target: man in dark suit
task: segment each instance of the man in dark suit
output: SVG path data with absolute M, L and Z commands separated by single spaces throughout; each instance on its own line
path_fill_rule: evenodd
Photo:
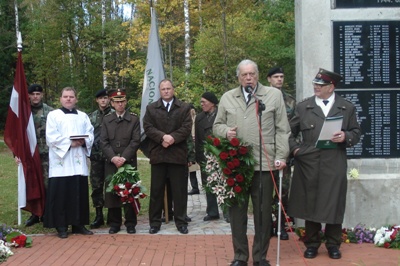
M 143 121 L 144 132 L 149 140 L 149 155 L 151 167 L 151 181 L 149 213 L 150 227 L 149 234 L 155 234 L 160 230 L 161 224 L 161 215 L 163 207 L 163 203 L 166 179 L 169 178 L 171 186 L 171 192 L 173 196 L 174 216 L 175 224 L 179 232 L 183 234 L 188 234 L 188 223 L 185 219 L 187 212 L 187 188 L 188 184 L 187 171 L 188 163 L 187 165 L 188 151 L 187 140 L 191 133 L 192 125 L 192 121 L 190 113 L 190 105 L 181 101 L 174 96 L 174 88 L 171 80 L 165 79 L 160 82 L 159 87 L 161 98 L 157 101 L 147 106 Z
M 314 91 L 314 96 L 306 99 L 297 104 L 295 114 L 290 123 L 292 133 L 289 139 L 290 150 L 294 157 L 294 171 L 289 200 L 288 215 L 306 220 L 305 225 L 306 238 L 304 243 L 307 248 L 303 257 L 311 259 L 317 256 L 321 241 L 319 233 L 321 229 L 321 223 L 325 223 L 325 234 L 326 240 L 325 245 L 328 250 L 329 257 L 333 259 L 340 259 L 342 254 L 339 250 L 342 240 L 342 225 L 346 202 L 347 180 L 347 163 L 346 148 L 357 144 L 361 136 L 361 131 L 357 119 L 355 106 L 334 92 L 335 88 L 342 77 L 338 74 L 321 68 L 313 81 Z M 320 147 L 316 145 L 323 125 L 329 117 L 342 117 L 341 128 L 332 133 L 329 145 Z M 297 138 L 300 133 L 302 137 L 301 141 Z
M 115 113 L 110 113 L 104 117 L 101 132 L 101 147 L 106 160 L 105 165 L 105 176 L 113 175 L 118 169 L 125 164 L 129 164 L 134 167 L 137 167 L 137 153 L 140 143 L 140 124 L 138 116 L 125 110 L 127 102 L 125 90 L 120 89 L 112 89 L 108 93 L 111 100 L 111 104 L 115 110 Z M 129 234 L 134 234 L 136 231 L 135 227 L 137 223 L 137 219 L 135 211 L 132 205 L 128 203 L 123 205 L 119 196 L 111 192 L 105 193 L 105 205 L 108 209 L 107 222 L 110 226 L 109 233 L 114 234 L 118 232 L 122 223 L 122 204 L 125 214 L 125 225 Z M 108 182 L 105 183 L 107 188 Z

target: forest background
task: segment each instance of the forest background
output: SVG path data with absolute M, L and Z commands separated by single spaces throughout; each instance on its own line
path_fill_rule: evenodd
M 101 88 L 123 88 L 127 91 L 130 111 L 139 114 L 151 20 L 150 13 L 150 4 L 155 8 L 158 19 L 158 27 L 166 77 L 172 80 L 175 86 L 177 96 L 184 101 L 193 103 L 199 109 L 199 101 L 203 92 L 212 91 L 219 97 L 226 91 L 237 86 L 236 67 L 240 61 L 247 58 L 256 62 L 259 67 L 261 84 L 267 85 L 267 72 L 271 67 L 282 66 L 285 71 L 285 90 L 295 96 L 295 47 L 294 0 L 121 0 L 0 0 L 0 132 L 4 129 L 15 72 L 17 52 L 16 43 L 16 27 L 22 32 L 23 46 L 23 60 L 28 84 L 39 83 L 45 88 L 45 102 L 54 107 L 59 107 L 59 93 L 63 87 L 72 86 L 78 90 L 79 110 L 90 112 L 96 108 L 94 94 Z

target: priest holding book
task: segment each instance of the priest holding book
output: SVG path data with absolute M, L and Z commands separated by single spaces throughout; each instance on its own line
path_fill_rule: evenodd
M 46 126 L 46 141 L 49 148 L 49 179 L 44 219 L 44 227 L 51 228 L 56 228 L 59 238 L 68 238 L 68 226 L 71 225 L 73 234 L 80 234 L 89 235 L 94 233 L 85 228 L 85 225 L 89 224 L 89 211 L 88 178 L 89 171 L 87 163 L 87 158 L 90 154 L 94 138 L 93 133 L 93 127 L 87 115 L 83 112 L 76 109 L 77 97 L 77 93 L 75 89 L 71 87 L 67 87 L 62 89 L 60 100 L 62 107 L 53 111 L 48 114 Z

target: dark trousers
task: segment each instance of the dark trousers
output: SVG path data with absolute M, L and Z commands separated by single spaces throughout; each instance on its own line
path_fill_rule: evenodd
M 137 224 L 137 216 L 132 205 L 128 203 L 126 203 L 120 208 L 108 208 L 108 213 L 107 218 L 108 224 L 112 227 L 120 227 L 122 224 L 122 209 L 124 209 L 125 219 L 125 226 L 136 226 Z
M 93 207 L 103 207 L 104 205 L 104 194 L 105 172 L 105 161 L 99 161 L 91 160 L 90 181 L 92 189 L 91 197 L 93 203 Z
M 271 173 L 263 171 L 261 178 L 262 182 L 260 187 L 260 172 L 256 171 L 254 174 L 249 194 L 246 199 L 245 204 L 232 206 L 229 210 L 230 214 L 230 221 L 232 236 L 234 251 L 234 259 L 237 260 L 248 261 L 249 257 L 249 251 L 247 233 L 247 226 L 248 218 L 247 213 L 249 200 L 249 196 L 251 197 L 253 208 L 255 231 L 252 253 L 254 263 L 266 258 L 267 252 L 269 247 L 271 227 L 271 214 L 272 192 L 273 187 Z
M 197 171 L 191 171 L 193 172 L 189 172 L 189 177 L 191 186 L 193 190 L 199 190 L 197 176 Z
M 304 242 L 306 247 L 314 247 L 319 248 L 321 244 L 321 240 L 320 233 L 322 227 L 321 223 L 314 222 L 305 220 L 305 228 L 306 238 Z M 342 224 L 326 224 L 324 233 L 326 240 L 325 246 L 328 248 L 333 246 L 340 247 L 342 240 Z
M 188 184 L 187 171 L 187 165 L 183 165 L 166 163 L 151 164 L 151 180 L 150 199 L 149 214 L 150 226 L 161 227 L 161 216 L 164 204 L 164 197 L 165 187 L 168 177 L 170 182 L 173 205 L 175 225 L 178 227 L 183 226 L 187 226 L 185 219 L 187 212 L 187 188 Z
M 215 194 L 208 192 L 206 192 L 206 200 L 207 204 L 206 211 L 207 215 L 212 216 L 214 217 L 219 216 L 219 210 L 217 201 L 216 196 Z M 203 188 L 207 183 L 207 174 L 203 172 L 201 172 L 201 176 Z

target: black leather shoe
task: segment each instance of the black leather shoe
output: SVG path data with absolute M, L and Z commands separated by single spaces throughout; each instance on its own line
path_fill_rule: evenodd
M 315 258 L 317 256 L 318 252 L 318 248 L 314 247 L 308 247 L 304 253 L 304 258 L 310 258 L 308 259 Z
M 270 266 L 270 264 L 268 260 L 262 259 L 264 260 L 262 260 L 259 262 L 253 262 L 253 266 Z
M 40 220 L 39 216 L 34 215 L 32 214 L 25 223 L 26 224 L 24 225 L 28 227 L 40 222 Z
M 111 226 L 109 230 L 109 234 L 115 234 L 119 232 L 120 231 L 120 227 L 112 226 Z
M 74 226 L 73 224 L 72 229 L 72 233 L 75 234 L 89 235 L 93 235 L 93 232 L 88 230 L 88 229 L 84 228 L 86 227 L 82 225 L 80 226 Z
M 189 231 L 188 230 L 187 226 L 181 226 L 177 228 L 180 233 L 183 234 L 188 234 Z
M 191 218 L 186 215 L 185 220 L 186 222 L 190 222 L 193 220 Z
M 188 194 L 189 195 L 201 194 L 200 193 L 198 189 L 193 189 L 189 191 Z
M 56 227 L 58 237 L 64 239 L 68 237 L 67 228 L 63 227 L 58 227 L 57 229 Z
M 285 229 L 282 229 L 281 232 L 280 239 L 283 240 L 289 240 L 289 236 Z
M 333 246 L 331 247 L 329 247 L 328 250 L 329 257 L 332 259 L 340 259 L 341 257 L 341 253 L 338 248 L 339 247 Z
M 206 221 L 217 220 L 221 217 L 217 216 L 214 216 L 206 215 L 203 219 L 203 221 Z
M 160 227 L 152 226 L 151 226 L 149 230 L 149 233 L 152 234 L 156 234 L 160 229 Z
M 232 266 L 247 266 L 247 262 L 239 260 L 235 260 L 229 265 Z
M 136 232 L 136 230 L 134 226 L 127 226 L 127 233 L 130 234 L 135 234 Z
M 90 224 L 90 228 L 93 229 L 94 229 L 98 228 L 106 223 L 104 223 L 103 208 L 101 207 L 96 207 L 96 215 L 94 221 Z

